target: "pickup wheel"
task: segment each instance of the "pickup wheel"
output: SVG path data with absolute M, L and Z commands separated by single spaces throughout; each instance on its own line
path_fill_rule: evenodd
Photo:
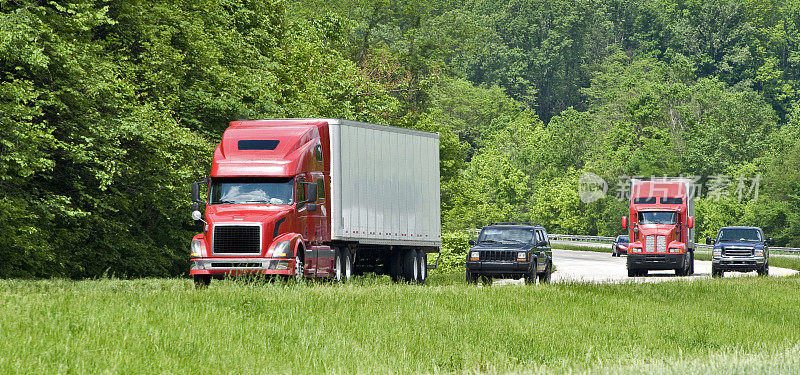
M 199 289 L 204 288 L 210 285 L 211 281 L 211 275 L 194 275 L 193 277 L 195 288 Z
M 538 275 L 539 281 L 541 283 L 549 283 L 551 279 L 552 271 L 552 262 L 548 261 L 544 272 Z
M 765 262 L 764 266 L 758 269 L 757 272 L 759 276 L 767 276 L 769 273 L 769 266 L 768 262 L 769 261 Z

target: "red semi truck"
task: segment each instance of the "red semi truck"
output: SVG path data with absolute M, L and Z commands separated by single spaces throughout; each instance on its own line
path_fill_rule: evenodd
M 340 119 L 276 119 L 231 121 L 215 151 L 209 178 L 192 184 L 192 217 L 204 223 L 204 231 L 193 237 L 191 245 L 191 274 L 198 285 L 208 285 L 211 279 L 233 274 L 254 273 L 301 278 L 332 278 L 346 282 L 354 273 L 371 272 L 390 275 L 393 280 L 424 283 L 429 268 L 427 254 L 440 252 L 439 134 Z M 207 202 L 201 199 L 200 184 L 208 183 Z
M 627 268 L 629 277 L 644 276 L 650 270 L 665 270 L 674 269 L 677 276 L 686 276 L 694 273 L 694 203 L 691 188 L 691 180 L 679 178 L 662 178 L 647 181 L 636 179 L 631 180 L 630 222 L 625 215 L 622 219 L 622 227 L 628 229 L 630 240 L 628 247 Z

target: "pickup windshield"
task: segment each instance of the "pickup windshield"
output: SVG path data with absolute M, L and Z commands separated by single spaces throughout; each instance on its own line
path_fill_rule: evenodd
M 761 241 L 761 235 L 757 229 L 743 228 L 729 228 L 725 229 L 721 229 L 718 236 L 718 241 Z
M 292 178 L 256 177 L 218 177 L 212 179 L 211 183 L 210 198 L 210 204 L 259 204 L 282 205 L 291 205 L 293 202 L 294 183 Z
M 650 211 L 646 212 L 640 212 L 638 215 L 638 220 L 639 224 L 643 225 L 652 224 L 675 224 L 677 221 L 677 216 L 676 212 L 666 211 Z
M 516 228 L 484 228 L 478 238 L 478 242 L 497 243 L 522 243 L 526 244 L 532 242 L 534 237 L 534 232 L 532 229 Z

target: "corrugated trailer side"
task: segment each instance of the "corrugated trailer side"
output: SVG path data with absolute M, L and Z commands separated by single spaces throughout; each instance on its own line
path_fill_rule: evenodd
M 364 244 L 436 247 L 440 246 L 440 214 L 439 143 L 438 134 L 433 133 L 346 120 L 328 119 L 331 151 L 331 221 L 332 240 L 353 241 Z

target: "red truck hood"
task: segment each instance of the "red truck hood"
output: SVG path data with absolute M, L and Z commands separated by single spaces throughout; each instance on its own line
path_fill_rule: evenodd
M 666 224 L 652 224 L 648 225 L 638 225 L 639 231 L 639 236 L 650 235 L 660 235 L 669 236 L 675 229 L 676 225 Z
M 252 204 L 232 205 L 209 205 L 206 211 L 206 215 L 207 221 L 212 224 L 220 222 L 246 222 L 271 223 L 288 212 L 292 210 L 292 206 L 258 205 Z

